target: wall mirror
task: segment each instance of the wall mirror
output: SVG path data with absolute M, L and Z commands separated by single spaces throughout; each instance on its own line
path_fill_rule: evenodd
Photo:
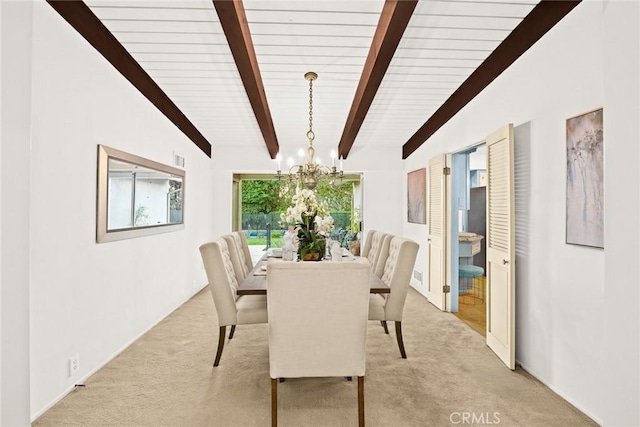
M 100 243 L 180 230 L 184 228 L 184 201 L 185 171 L 102 145 L 98 145 L 97 219 L 97 228 L 96 241 Z

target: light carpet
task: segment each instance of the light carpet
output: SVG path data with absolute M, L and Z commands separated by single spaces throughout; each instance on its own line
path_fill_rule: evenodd
M 226 343 L 219 367 L 212 368 L 218 337 L 217 317 L 209 289 L 205 288 L 87 380 L 85 386 L 73 391 L 33 423 L 34 427 L 60 426 L 270 426 L 270 388 L 267 325 L 238 326 L 233 339 Z M 365 387 L 365 412 L 367 426 L 436 426 L 496 424 L 502 426 L 587 426 L 596 424 L 566 401 L 521 369 L 509 371 L 486 345 L 483 338 L 451 314 L 440 312 L 411 288 L 405 308 L 403 330 L 408 359 L 401 359 L 397 346 L 392 322 L 387 336 L 378 322 L 369 322 Z M 357 426 L 357 381 L 349 382 L 342 378 L 319 378 L 315 379 L 291 379 L 279 384 L 279 426 Z

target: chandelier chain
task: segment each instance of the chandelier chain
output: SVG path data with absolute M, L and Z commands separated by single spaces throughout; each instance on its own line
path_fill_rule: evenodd
M 313 81 L 311 78 L 309 81 L 309 131 L 313 133 L 312 125 L 313 127 L 313 89 L 312 84 L 313 86 Z

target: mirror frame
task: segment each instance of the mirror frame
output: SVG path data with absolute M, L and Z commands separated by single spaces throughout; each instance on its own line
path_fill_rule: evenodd
M 99 144 L 98 147 L 97 190 L 96 231 L 96 243 L 102 243 L 176 231 L 184 229 L 185 189 L 186 172 L 183 170 Z M 177 176 L 182 179 L 183 202 L 182 211 L 182 222 L 165 224 L 150 225 L 108 230 L 108 207 L 109 159 L 115 159 L 143 167 Z

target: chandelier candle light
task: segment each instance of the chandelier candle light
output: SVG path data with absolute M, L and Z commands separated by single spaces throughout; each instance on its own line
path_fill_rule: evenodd
M 314 190 L 321 179 L 328 179 L 331 184 L 335 184 L 337 178 L 341 181 L 343 177 L 342 164 L 342 159 L 340 159 L 340 171 L 338 171 L 335 165 L 335 153 L 332 152 L 332 166 L 330 167 L 323 165 L 318 161 L 314 161 L 315 151 L 313 145 L 315 137 L 313 130 L 313 81 L 319 76 L 314 72 L 306 72 L 305 77 L 309 82 L 309 129 L 306 135 L 308 140 L 307 155 L 307 162 L 300 165 L 292 165 L 288 173 L 283 174 L 280 167 L 281 158 L 279 153 L 276 157 L 278 166 L 277 175 L 278 180 L 285 178 L 290 181 L 297 180 L 306 188 L 310 190 Z

